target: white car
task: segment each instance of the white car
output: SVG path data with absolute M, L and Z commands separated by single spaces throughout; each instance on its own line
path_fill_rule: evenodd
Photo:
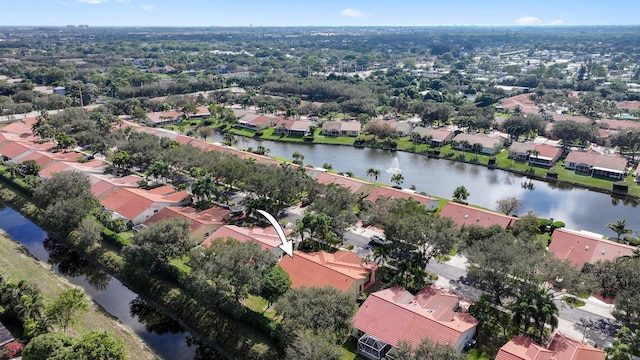
M 382 245 L 388 245 L 392 243 L 392 241 L 391 240 L 387 240 L 383 235 L 372 235 L 370 238 L 371 241 L 377 244 Z

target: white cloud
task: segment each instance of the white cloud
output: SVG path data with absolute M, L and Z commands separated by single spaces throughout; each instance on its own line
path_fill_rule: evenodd
M 99 4 L 107 2 L 109 0 L 76 0 L 76 1 L 88 4 Z
M 542 24 L 542 20 L 539 18 L 531 16 L 527 16 L 529 17 L 523 17 L 518 19 L 517 18 L 515 22 L 520 25 L 535 25 Z
M 155 9 L 155 7 L 151 5 L 143 5 L 142 4 L 141 9 L 145 11 L 150 11 Z
M 562 25 L 564 24 L 564 20 L 560 19 L 556 19 L 558 20 L 554 20 L 549 23 L 549 25 Z
M 361 18 L 367 16 L 366 14 L 359 10 L 348 8 L 341 10 L 341 15 L 348 17 L 359 18 Z
M 115 0 L 116 3 L 128 3 L 131 1 L 129 0 Z

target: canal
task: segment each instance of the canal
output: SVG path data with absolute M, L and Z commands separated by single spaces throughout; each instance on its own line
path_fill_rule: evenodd
M 78 254 L 72 252 L 62 245 L 48 239 L 46 232 L 14 210 L 0 203 L 0 228 L 10 235 L 13 239 L 26 247 L 32 255 L 41 261 L 51 263 L 55 271 L 75 285 L 82 287 L 87 294 L 107 311 L 129 327 L 144 340 L 153 351 L 165 360 L 187 360 L 194 359 L 195 353 L 195 346 L 190 347 L 187 343 L 188 334 L 175 322 L 163 315 L 116 279 L 110 276 L 87 262 L 82 260 Z
M 520 199 L 524 205 L 521 214 L 532 209 L 538 216 L 563 221 L 569 229 L 586 230 L 611 236 L 616 235 L 607 229 L 606 225 L 619 219 L 625 219 L 628 227 L 640 231 L 640 214 L 636 208 L 638 202 L 628 198 L 617 198 L 610 195 L 564 185 L 560 186 L 543 181 L 534 180 L 502 170 L 494 170 L 481 166 L 434 158 L 406 152 L 332 145 L 292 143 L 240 138 L 237 147 L 255 149 L 260 145 L 270 150 L 269 155 L 291 159 L 293 153 L 297 151 L 304 156 L 304 163 L 319 167 L 329 163 L 336 172 L 352 172 L 358 178 L 368 179 L 366 172 L 370 167 L 381 171 L 377 182 L 391 184 L 392 168 L 399 168 L 405 178 L 402 186 L 407 188 L 414 184 L 417 191 L 445 198 L 451 198 L 456 186 L 465 186 L 470 194 L 469 203 L 491 209 L 497 209 L 496 202 L 508 196 L 514 196 Z M 222 134 L 214 134 L 209 140 L 222 142 Z

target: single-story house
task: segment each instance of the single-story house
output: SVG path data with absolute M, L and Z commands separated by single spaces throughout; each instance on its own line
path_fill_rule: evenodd
M 629 113 L 636 112 L 640 109 L 640 101 L 636 100 L 632 100 L 634 101 L 620 101 L 616 102 L 616 106 L 620 109 L 625 113 Z
M 367 196 L 376 188 L 375 184 L 346 176 L 330 173 L 323 171 L 308 170 L 307 173 L 319 183 L 324 185 L 333 184 L 339 185 L 347 188 L 354 194 L 360 198 Z
M 391 127 L 400 137 L 404 137 L 410 135 L 412 132 L 414 128 L 414 124 L 408 121 L 397 121 L 391 120 L 393 121 L 388 121 L 388 122 Z
M 603 119 L 598 122 L 599 128 L 614 130 L 639 129 L 640 129 L 640 122 L 636 121 L 626 120 Z
M 342 121 L 336 120 L 338 121 L 324 121 L 322 125 L 322 135 L 329 136 L 356 136 L 360 135 L 361 129 L 361 124 L 358 120 Z
M 374 263 L 364 263 L 362 258 L 350 251 L 340 250 L 333 254 L 323 251 L 312 253 L 304 253 L 300 251 L 294 251 L 294 257 L 285 256 L 280 260 L 279 264 L 289 275 L 293 288 L 306 287 L 332 287 L 353 296 L 354 301 L 359 297 L 361 293 L 375 283 L 375 271 L 378 266 Z
M 0 347 L 14 340 L 13 336 L 5 326 L 0 322 Z
M 246 116 L 238 120 L 238 125 L 245 128 L 259 130 L 265 129 L 276 125 L 279 121 L 285 119 L 282 117 L 274 117 L 263 115 L 257 116 Z
M 156 112 L 148 113 L 145 122 L 151 125 L 159 126 L 173 124 L 179 122 L 183 115 L 176 111 L 166 111 L 164 112 Z
M 531 339 L 526 337 L 516 336 L 501 348 L 494 360 L 551 360 L 555 359 L 560 360 L 603 360 L 607 357 L 605 351 L 593 347 L 576 340 L 570 338 L 556 331 L 547 348 L 542 347 Z
M 310 134 L 311 127 L 315 125 L 313 121 L 308 120 L 280 119 L 274 129 L 274 134 L 281 134 L 297 136 L 305 136 Z
M 528 160 L 530 165 L 548 166 L 549 167 L 553 166 L 555 162 L 559 159 L 562 153 L 562 149 L 548 144 L 536 144 L 530 153 Z
M 465 343 L 472 339 L 476 331 L 478 321 L 467 312 L 469 304 L 460 296 L 435 287 L 429 286 L 415 296 L 403 288 L 392 288 L 376 292 L 370 294 L 354 316 L 353 322 L 358 340 L 357 353 L 369 359 L 376 360 L 384 358 L 393 358 L 389 352 L 401 342 L 406 341 L 415 349 L 424 338 L 437 343 L 450 345 L 459 351 L 463 349 Z
M 624 256 L 630 256 L 638 248 L 633 246 L 627 245 L 604 239 L 603 235 L 593 233 L 584 231 L 578 231 L 562 228 L 554 229 L 551 242 L 548 249 L 553 256 L 559 259 L 568 261 L 576 267 L 581 268 L 587 263 L 594 264 L 599 261 L 612 260 Z
M 594 151 L 571 151 L 564 161 L 564 166 L 566 169 L 575 170 L 575 172 L 589 174 L 593 176 L 622 180 L 627 175 L 627 166 L 628 162 L 625 157 L 612 155 L 610 156 L 602 155 Z
M 513 111 L 518 106 L 522 112 L 526 114 L 530 114 L 539 115 L 539 108 L 531 98 L 529 93 L 524 93 L 526 94 L 521 94 L 500 100 L 498 105 L 505 109 Z
M 205 210 L 199 211 L 192 207 L 177 207 L 169 206 L 163 208 L 142 223 L 147 226 L 160 221 L 173 218 L 181 218 L 189 221 L 192 235 L 199 242 L 204 241 L 213 233 L 228 222 L 231 211 L 217 206 Z
M 203 106 L 198 106 L 196 107 L 196 111 L 195 113 L 190 115 L 188 119 L 201 119 L 205 117 L 210 116 L 211 114 L 207 106 L 201 105 Z
M 264 250 L 269 250 L 279 257 L 284 253 L 278 248 L 282 243 L 274 227 L 270 226 L 263 228 L 255 226 L 249 228 L 241 227 L 234 225 L 224 225 L 215 231 L 213 234 L 209 235 L 201 245 L 204 246 L 210 246 L 213 240 L 221 238 L 225 239 L 230 238 L 234 239 L 240 242 L 256 241 Z M 284 229 L 286 235 L 289 235 L 291 231 L 288 229 Z
M 475 144 L 480 144 L 481 147 L 479 151 L 480 153 L 492 155 L 496 153 L 496 149 L 500 146 L 504 145 L 505 139 L 501 137 L 491 137 L 485 134 L 480 134 L 460 133 L 453 138 L 452 143 L 452 147 L 461 150 L 466 150 L 464 151 L 472 150 Z
M 417 126 L 412 130 L 411 135 L 412 141 L 415 143 L 426 143 L 432 146 L 440 147 L 450 143 L 453 138 L 453 132 L 450 131 L 444 128 L 426 128 L 421 126 Z
M 380 186 L 375 188 L 364 200 L 373 203 L 380 201 L 392 201 L 398 198 L 403 199 L 407 199 L 411 198 L 425 206 L 427 211 L 436 211 L 440 200 L 424 195 L 423 195 L 411 190 L 391 188 L 391 187 Z
M 147 190 L 136 188 L 119 188 L 100 199 L 101 205 L 112 211 L 116 217 L 124 218 L 136 224 L 142 223 L 163 208 L 169 206 L 184 206 L 189 195 L 186 191 L 177 191 L 170 186 L 166 185 L 151 190 Z
M 503 214 L 466 205 L 454 202 L 449 202 L 444 205 L 440 211 L 440 216 L 450 218 L 459 226 L 463 226 L 476 225 L 484 227 L 488 227 L 494 225 L 498 225 L 506 229 L 512 227 L 517 220 L 517 218 Z
M 513 159 L 517 161 L 526 161 L 533 150 L 535 146 L 535 144 L 531 142 L 520 142 L 514 141 L 516 142 L 512 142 L 508 149 L 508 158 Z

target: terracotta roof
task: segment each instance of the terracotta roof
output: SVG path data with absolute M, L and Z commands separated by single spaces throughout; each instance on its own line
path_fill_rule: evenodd
M 536 343 L 531 339 L 526 337 L 517 336 L 501 347 L 500 350 L 494 360 L 552 360 L 553 352 L 543 347 Z
M 622 101 L 616 102 L 617 107 L 621 109 L 627 109 L 631 111 L 634 111 L 640 109 L 640 101 L 635 100 L 633 101 Z
M 68 163 L 66 162 L 56 162 L 52 163 L 48 166 L 41 168 L 40 172 L 39 173 L 40 176 L 45 178 L 49 178 L 55 173 L 57 173 L 63 171 L 75 170 L 75 168 Z
M 504 228 L 507 228 L 513 225 L 517 218 L 499 213 L 469 206 L 454 202 L 447 202 L 442 208 L 440 212 L 440 217 L 450 217 L 458 226 L 467 225 L 477 225 L 485 227 L 488 227 L 492 225 L 498 225 Z
M 548 347 L 554 354 L 554 360 L 604 360 L 606 356 L 605 352 L 577 341 L 557 332 L 553 337 Z
M 204 246 L 210 246 L 213 240 L 220 238 L 232 238 L 241 242 L 255 241 L 259 243 L 263 249 L 270 250 L 279 246 L 281 242 L 274 228 L 272 226 L 264 228 L 257 227 L 245 228 L 233 225 L 224 225 L 206 239 L 202 244 Z M 285 232 L 287 235 L 291 232 L 285 228 Z
M 351 255 L 345 253 L 350 251 L 341 250 L 333 254 L 322 251 L 314 253 L 305 253 L 298 251 L 294 251 L 294 257 L 284 256 L 279 263 L 288 274 L 292 282 L 291 288 L 306 287 L 333 287 L 341 291 L 346 291 L 358 280 L 366 279 L 371 272 L 376 268 L 375 264 L 364 265 L 360 257 Z
M 547 349 L 539 345 L 529 338 L 517 336 L 502 347 L 494 360 L 604 360 L 606 356 L 605 352 L 572 339 L 558 332 L 556 332 L 553 336 Z
M 9 159 L 13 159 L 23 154 L 29 153 L 35 151 L 30 147 L 23 143 L 19 142 L 10 142 L 0 146 L 0 154 L 8 157 Z
M 165 207 L 156 213 L 144 222 L 145 226 L 151 224 L 164 220 L 174 218 L 180 218 L 189 220 L 191 225 L 190 227 L 192 232 L 194 232 L 201 227 L 205 225 L 216 224 L 224 224 L 228 219 L 231 211 L 220 207 L 215 207 L 201 211 L 197 211 L 195 208 L 189 207 Z
M 632 246 L 617 243 L 612 241 L 604 240 L 602 235 L 585 232 L 581 232 L 562 228 L 554 229 L 552 236 L 552 240 L 549 246 L 549 250 L 556 258 L 569 261 L 574 265 L 580 268 L 586 263 L 596 263 L 597 261 L 612 260 L 622 256 L 631 255 L 636 248 Z
M 167 111 L 165 112 L 155 112 L 149 113 L 147 114 L 147 118 L 154 123 L 161 123 L 167 121 L 167 119 L 172 120 L 173 120 L 177 119 L 181 117 L 181 114 L 176 111 Z
M 374 189 L 365 199 L 366 200 L 374 203 L 379 200 L 390 201 L 397 198 L 407 199 L 410 198 L 425 205 L 433 201 L 437 201 L 436 199 L 423 195 L 413 192 L 382 186 L 381 186 Z
M 358 193 L 363 186 L 369 185 L 374 186 L 372 184 L 367 182 L 349 177 L 336 174 L 332 174 L 327 172 L 320 172 L 316 175 L 315 179 L 318 183 L 323 184 L 331 184 L 331 183 L 345 187 L 349 189 L 353 194 Z
M 612 130 L 622 130 L 631 128 L 638 129 L 640 128 L 640 121 L 620 120 L 604 119 L 599 121 L 599 125 L 601 128 L 606 127 Z
M 535 145 L 534 150 L 538 151 L 538 155 L 533 157 L 535 157 L 543 159 L 552 159 L 556 158 L 561 154 L 562 150 L 563 149 L 547 144 L 539 144 Z
M 578 116 L 559 114 L 553 114 L 552 116 L 553 118 L 556 122 L 561 121 L 573 121 L 577 123 L 585 124 L 589 125 L 594 123 L 595 121 L 592 119 L 582 116 Z
M 78 157 L 84 156 L 75 152 L 61 153 L 50 153 L 42 151 L 35 151 L 37 152 L 30 153 L 20 157 L 19 162 L 21 163 L 28 160 L 34 160 L 41 168 L 46 166 L 51 163 L 57 161 L 76 161 Z
M 101 204 L 105 207 L 119 214 L 128 219 L 134 219 L 148 209 L 155 203 L 163 204 L 167 206 L 173 204 L 179 204 L 184 198 L 188 196 L 188 193 L 184 191 L 174 191 L 173 193 L 163 194 L 152 193 L 144 189 L 130 188 L 119 188 L 114 192 L 101 199 Z
M 407 341 L 415 348 L 425 337 L 437 343 L 455 345 L 463 333 L 477 326 L 478 321 L 467 313 L 452 311 L 463 298 L 436 288 L 430 287 L 416 296 L 401 288 L 392 288 L 370 294 L 357 312 L 353 319 L 354 327 L 388 344 L 396 346 L 402 341 Z
M 508 98 L 500 100 L 500 104 L 506 109 L 516 108 L 514 107 L 520 106 L 523 113 L 534 114 L 538 114 L 539 110 L 538 106 L 529 98 L 530 94 L 521 94 Z
M 564 163 L 570 162 L 578 164 L 583 163 L 595 168 L 610 170 L 624 173 L 628 162 L 626 158 L 621 156 L 613 155 L 610 156 L 602 155 L 594 151 L 571 151 L 567 156 Z

